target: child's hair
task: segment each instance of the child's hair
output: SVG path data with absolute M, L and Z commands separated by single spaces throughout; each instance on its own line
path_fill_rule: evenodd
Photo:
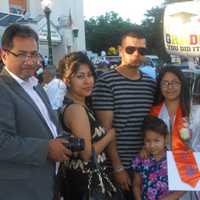
M 147 131 L 149 131 L 149 130 L 157 133 L 164 136 L 165 138 L 168 134 L 168 130 L 167 126 L 163 120 L 157 117 L 150 115 L 146 117 L 145 117 L 142 128 L 144 134 L 144 138 Z

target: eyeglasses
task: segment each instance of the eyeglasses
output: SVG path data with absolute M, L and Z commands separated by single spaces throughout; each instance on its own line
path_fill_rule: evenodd
M 35 61 L 38 61 L 39 57 L 40 59 L 40 54 L 38 52 L 34 52 L 30 53 L 26 52 L 17 54 L 7 49 L 4 49 L 4 51 L 6 51 L 13 55 L 14 56 L 24 61 L 28 58 L 29 58 Z
M 164 88 L 168 88 L 170 85 L 172 88 L 176 88 L 180 86 L 182 84 L 180 82 L 176 81 L 170 81 L 172 82 L 168 81 L 162 81 L 161 83 L 161 87 Z
M 132 54 L 137 50 L 140 55 L 146 55 L 147 53 L 147 49 L 143 47 L 136 47 L 132 46 L 128 46 L 125 48 L 125 52 L 128 54 Z

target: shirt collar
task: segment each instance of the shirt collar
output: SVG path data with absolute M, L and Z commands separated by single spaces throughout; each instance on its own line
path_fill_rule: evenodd
M 27 86 L 25 85 L 32 87 L 36 86 L 38 83 L 38 79 L 33 76 L 31 76 L 28 80 L 24 80 L 20 78 L 13 73 L 6 67 L 5 68 L 12 78 L 13 78 L 22 86 Z

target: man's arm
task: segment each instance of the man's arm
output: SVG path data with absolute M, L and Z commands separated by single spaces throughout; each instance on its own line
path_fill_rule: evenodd
M 114 176 L 116 180 L 117 183 L 125 190 L 129 190 L 129 188 L 130 182 L 131 182 L 127 173 L 123 167 L 123 166 L 119 157 L 117 150 L 116 140 L 115 140 L 111 142 L 106 149 L 107 154 L 112 163 L 112 164 L 114 171 Z M 100 123 L 104 128 L 108 130 L 112 128 L 113 116 L 113 111 L 96 111 L 96 115 Z
M 96 114 L 99 121 L 102 126 L 107 130 L 112 129 L 110 128 L 114 128 L 112 126 L 113 116 L 113 111 L 96 111 Z M 111 161 L 113 166 L 120 166 L 122 165 L 119 157 L 118 154 L 116 146 L 116 140 L 115 140 L 110 143 L 110 144 L 107 148 L 107 150 L 106 150 L 109 157 Z
M 47 158 L 54 160 L 63 160 L 68 159 L 68 154 L 70 154 L 63 144 L 61 144 L 65 141 L 54 139 L 50 140 L 41 136 L 41 138 L 35 137 L 33 133 L 32 135 L 26 132 L 17 132 L 21 128 L 17 128 L 20 124 L 27 123 L 31 122 L 30 116 L 25 117 L 21 118 L 24 114 L 20 115 L 20 113 L 17 118 L 16 112 L 23 112 L 20 107 L 17 107 L 15 101 L 19 101 L 13 98 L 7 91 L 4 86 L 0 85 L 1 88 L 0 93 L 1 98 L 0 99 L 0 113 L 1 111 L 0 120 L 0 161 L 5 162 L 12 162 L 24 164 L 29 165 L 36 165 L 34 166 L 42 165 L 46 162 Z M 33 125 L 29 123 L 30 129 L 34 134 L 34 130 L 35 131 L 40 131 L 36 127 L 32 127 Z M 23 101 L 22 104 L 23 107 Z

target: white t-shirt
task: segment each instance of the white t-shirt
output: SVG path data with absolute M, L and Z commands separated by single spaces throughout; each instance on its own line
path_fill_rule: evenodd
M 53 110 L 56 110 L 60 108 L 61 106 L 62 108 L 64 98 L 65 94 L 66 96 L 67 88 L 64 82 L 61 80 L 57 78 L 54 78 L 53 80 L 48 83 L 48 84 L 44 86 L 44 88 L 48 96 Z

